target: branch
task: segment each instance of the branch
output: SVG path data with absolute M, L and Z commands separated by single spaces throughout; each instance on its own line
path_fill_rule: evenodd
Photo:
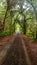
M 33 19 L 31 18 L 27 18 L 26 20 Z

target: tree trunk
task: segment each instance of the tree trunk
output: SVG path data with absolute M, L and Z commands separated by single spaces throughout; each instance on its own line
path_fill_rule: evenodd
M 36 40 L 37 38 L 37 31 L 36 33 Z
M 26 34 L 26 20 L 24 16 L 24 18 L 23 29 L 23 33 Z
M 8 6 L 6 10 L 6 11 L 3 22 L 3 29 L 4 31 L 5 23 L 5 22 L 8 10 Z

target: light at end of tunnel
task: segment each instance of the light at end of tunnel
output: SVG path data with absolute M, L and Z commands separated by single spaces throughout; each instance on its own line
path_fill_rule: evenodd
M 17 33 L 15 34 L 20 34 L 20 29 L 18 27 L 15 32 Z

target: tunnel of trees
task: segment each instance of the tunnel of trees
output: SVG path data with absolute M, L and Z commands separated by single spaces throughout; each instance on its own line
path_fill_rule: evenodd
M 37 38 L 37 0 L 0 0 L 0 37 L 7 35 L 12 34 L 15 32 L 18 33 L 16 32 L 22 33 L 30 37 L 30 39 L 36 40 Z

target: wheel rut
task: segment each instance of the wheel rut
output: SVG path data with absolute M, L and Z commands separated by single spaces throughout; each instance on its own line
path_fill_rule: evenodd
M 12 40 L 11 42 L 11 46 L 7 52 L 4 60 L 1 65 L 32 65 L 30 59 L 28 55 L 26 46 L 23 39 L 21 35 L 17 35 L 12 43 Z

